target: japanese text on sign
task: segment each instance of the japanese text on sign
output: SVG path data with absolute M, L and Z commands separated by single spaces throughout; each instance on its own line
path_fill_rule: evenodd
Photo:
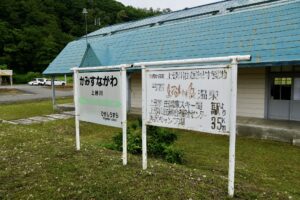
M 177 69 L 165 70 L 154 69 L 147 71 L 146 75 L 147 79 L 146 85 L 147 97 L 146 104 L 147 102 L 147 124 L 151 125 L 186 129 L 221 134 L 228 134 L 229 130 L 230 98 L 230 82 L 231 78 L 230 69 L 227 65 L 221 65 L 219 66 L 205 66 L 205 68 L 198 67 L 191 69 L 175 70 Z
M 78 83 L 79 81 L 79 100 L 80 120 L 100 124 L 112 126 L 117 127 L 121 127 L 121 112 L 122 108 L 121 95 L 121 85 L 120 72 L 95 72 L 93 73 L 80 73 Z
M 80 76 L 80 86 L 100 86 L 98 87 L 104 86 L 102 87 L 107 87 L 109 86 L 114 87 L 118 85 L 118 78 L 112 75 L 110 76 Z

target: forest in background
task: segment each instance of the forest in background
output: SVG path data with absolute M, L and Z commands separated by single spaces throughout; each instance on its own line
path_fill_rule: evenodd
M 42 72 L 64 47 L 69 42 L 81 36 L 85 35 L 85 20 L 82 12 L 83 8 L 87 8 L 88 12 L 87 19 L 88 33 L 109 25 L 140 19 L 160 14 L 160 10 L 134 8 L 130 6 L 126 6 L 114 0 L 1 0 L 0 7 L 0 65 L 4 69 L 6 65 L 15 72 L 19 74 L 23 74 L 29 72 Z M 161 12 L 166 12 L 171 11 L 167 9 Z

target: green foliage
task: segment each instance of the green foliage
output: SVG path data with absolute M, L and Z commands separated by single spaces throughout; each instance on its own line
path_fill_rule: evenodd
M 167 161 L 171 163 L 180 163 L 180 164 L 182 163 L 184 159 L 184 155 L 182 151 L 177 149 L 172 146 L 167 146 L 164 151 L 165 159 Z
M 13 77 L 13 79 L 14 83 L 18 84 L 22 84 L 27 83 L 33 79 L 35 78 L 42 77 L 42 74 L 38 72 L 29 72 L 25 74 L 15 74 Z
M 179 164 L 183 163 L 183 152 L 173 147 L 172 144 L 178 139 L 175 133 L 169 129 L 162 128 L 151 126 L 147 126 L 147 148 L 148 154 L 157 157 L 159 157 L 171 163 L 179 163 Z M 142 148 L 141 143 L 142 145 L 141 130 L 141 121 L 137 120 L 130 124 L 127 129 L 127 138 L 128 152 L 135 154 L 139 154 L 142 152 Z M 122 131 L 113 137 L 113 144 L 108 145 L 107 147 L 115 150 L 122 151 Z
M 2 64 L 1 66 L 0 64 L 0 70 L 4 70 L 8 69 L 8 66 L 6 64 Z
M 24 74 L 30 71 L 35 71 L 42 72 L 64 47 L 69 42 L 81 36 L 85 35 L 85 21 L 82 12 L 82 8 L 87 8 L 88 12 L 87 19 L 88 27 L 88 31 L 91 32 L 106 26 L 127 21 L 136 20 L 154 15 L 160 13 L 159 11 L 141 9 L 137 9 L 130 6 L 126 6 L 114 0 L 91 0 L 87 1 L 77 0 L 67 0 L 63 1 L 57 0 L 47 0 L 43 1 L 37 0 L 28 0 L 24 1 L 16 0 L 1 0 L 0 7 L 0 64 L 8 64 L 15 72 Z M 100 18 L 101 24 L 94 22 Z

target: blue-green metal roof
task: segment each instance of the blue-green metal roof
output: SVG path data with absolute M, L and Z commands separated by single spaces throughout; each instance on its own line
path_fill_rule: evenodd
M 70 68 L 74 67 L 125 64 L 130 64 L 136 62 L 180 59 L 223 56 L 247 54 L 252 56 L 252 60 L 244 63 L 248 64 L 271 63 L 286 63 L 294 61 L 300 61 L 300 0 L 259 1 L 257 0 L 232 0 L 193 8 L 175 12 L 134 22 L 126 23 L 104 28 L 89 34 L 88 39 L 89 44 L 87 49 L 85 38 L 74 41 L 68 44 L 49 66 L 44 72 L 44 74 L 55 74 L 70 73 Z

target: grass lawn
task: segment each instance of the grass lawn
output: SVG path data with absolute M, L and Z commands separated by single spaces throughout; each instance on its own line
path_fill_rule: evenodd
M 56 111 L 54 111 L 50 100 L 36 100 L 38 101 L 30 102 L 16 102 L 18 103 L 0 105 L 0 119 L 9 120 L 20 119 L 25 118 L 50 114 L 54 113 Z M 73 99 L 68 97 L 69 98 L 58 98 L 57 101 L 58 104 L 63 103 L 68 103 L 73 102 Z
M 184 150 L 186 162 L 182 165 L 178 165 L 167 163 L 159 159 L 152 158 L 148 159 L 148 170 L 144 171 L 141 168 L 141 156 L 129 155 L 128 166 L 122 166 L 121 153 L 103 148 L 120 129 L 86 123 L 81 123 L 81 136 L 82 148 L 80 152 L 75 151 L 74 142 L 74 120 L 70 119 L 31 125 L 13 125 L 0 123 L 0 199 L 227 199 L 228 142 L 228 136 L 217 136 L 186 131 L 177 131 L 179 138 L 175 145 Z M 243 138 L 238 137 L 237 142 L 235 199 L 300 199 L 300 148 L 282 143 Z M 24 108 L 28 113 L 33 114 L 31 103 L 23 103 Z M 17 109 L 8 109 L 6 116 L 16 116 Z M 47 106 L 52 107 L 49 101 Z

